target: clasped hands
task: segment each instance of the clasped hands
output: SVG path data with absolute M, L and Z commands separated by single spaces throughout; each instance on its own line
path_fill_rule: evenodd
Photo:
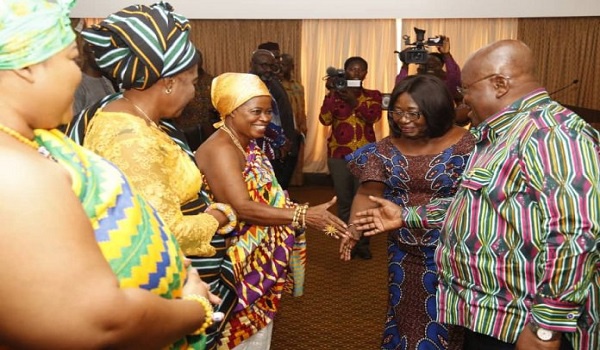
M 384 232 L 399 228 L 403 225 L 402 211 L 403 207 L 396 204 L 388 200 L 379 197 L 369 196 L 369 200 L 373 202 L 376 206 L 356 213 L 355 215 L 356 219 L 348 225 L 348 229 L 352 235 L 351 237 L 344 237 L 340 243 L 340 247 L 339 251 L 341 260 L 347 261 L 351 259 L 351 250 L 362 236 L 372 236 Z

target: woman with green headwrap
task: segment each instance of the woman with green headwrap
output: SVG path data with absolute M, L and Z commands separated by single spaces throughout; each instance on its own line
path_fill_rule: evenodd
M 228 236 L 232 241 L 227 253 L 233 264 L 238 299 L 238 303 L 224 327 L 218 349 L 233 349 L 258 350 L 269 349 L 273 322 L 283 291 L 287 291 L 300 296 L 303 290 L 306 239 L 304 232 L 307 227 L 324 232 L 335 237 L 345 237 L 349 235 L 345 224 L 327 209 L 335 203 L 335 198 L 325 203 L 314 206 L 293 203 L 279 184 L 268 159 L 254 140 L 263 137 L 272 116 L 271 96 L 265 84 L 255 74 L 225 73 L 213 79 L 211 90 L 211 100 L 221 117 L 220 128 L 197 149 L 196 162 L 204 176 L 203 189 L 209 200 L 229 203 L 237 213 L 239 220 L 234 229 Z
M 0 147 L 0 221 L 2 225 L 0 236 L 2 276 L 0 280 L 0 349 L 80 349 L 121 348 L 154 349 L 203 348 L 203 333 L 211 323 L 212 308 L 209 301 L 218 302 L 194 270 L 186 271 L 185 260 L 176 240 L 152 207 L 129 184 L 125 176 L 112 164 L 76 144 L 54 128 L 70 120 L 74 93 L 82 75 L 76 63 L 78 54 L 68 14 L 72 1 L 4 0 L 0 2 Z M 59 80 L 62 88 L 55 88 Z

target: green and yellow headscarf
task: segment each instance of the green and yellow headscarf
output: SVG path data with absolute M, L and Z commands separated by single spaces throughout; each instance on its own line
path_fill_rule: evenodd
M 75 2 L 74 0 L 56 0 L 52 2 L 43 0 L 0 0 L 0 70 L 18 69 L 42 62 L 64 49 L 75 40 L 75 34 L 72 29 L 69 17 L 69 12 Z

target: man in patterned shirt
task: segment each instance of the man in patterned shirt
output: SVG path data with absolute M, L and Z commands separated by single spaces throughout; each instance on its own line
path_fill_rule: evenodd
M 464 66 L 462 92 L 466 103 L 471 109 L 470 115 L 478 141 L 464 173 L 456 195 L 450 203 L 432 203 L 426 207 L 400 208 L 378 199 L 383 206 L 366 214 L 358 228 L 372 231 L 385 230 L 400 226 L 433 226 L 443 224 L 442 240 L 435 256 L 441 278 L 438 293 L 438 321 L 465 327 L 465 349 L 600 349 L 600 262 L 598 250 L 600 231 L 600 134 L 576 114 L 553 101 L 534 75 L 534 60 L 531 51 L 524 43 L 514 40 L 503 40 L 483 48 L 474 54 Z

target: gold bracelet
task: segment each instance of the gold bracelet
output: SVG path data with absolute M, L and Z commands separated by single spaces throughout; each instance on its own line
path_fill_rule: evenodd
M 189 335 L 196 335 L 205 334 L 206 329 L 214 323 L 212 318 L 213 314 L 213 308 L 211 304 L 207 298 L 203 296 L 196 294 L 191 294 L 183 297 L 184 300 L 192 300 L 197 302 L 203 307 L 205 314 L 205 319 L 201 327 Z
M 296 229 L 300 228 L 300 225 L 298 221 L 300 215 L 300 211 L 301 209 L 299 205 L 295 205 L 294 210 L 294 212 L 292 222 L 292 226 L 295 230 Z
M 303 207 L 301 215 L 302 221 L 302 228 L 306 228 L 306 217 L 307 211 L 309 207 L 309 204 L 307 203 L 305 203 Z

